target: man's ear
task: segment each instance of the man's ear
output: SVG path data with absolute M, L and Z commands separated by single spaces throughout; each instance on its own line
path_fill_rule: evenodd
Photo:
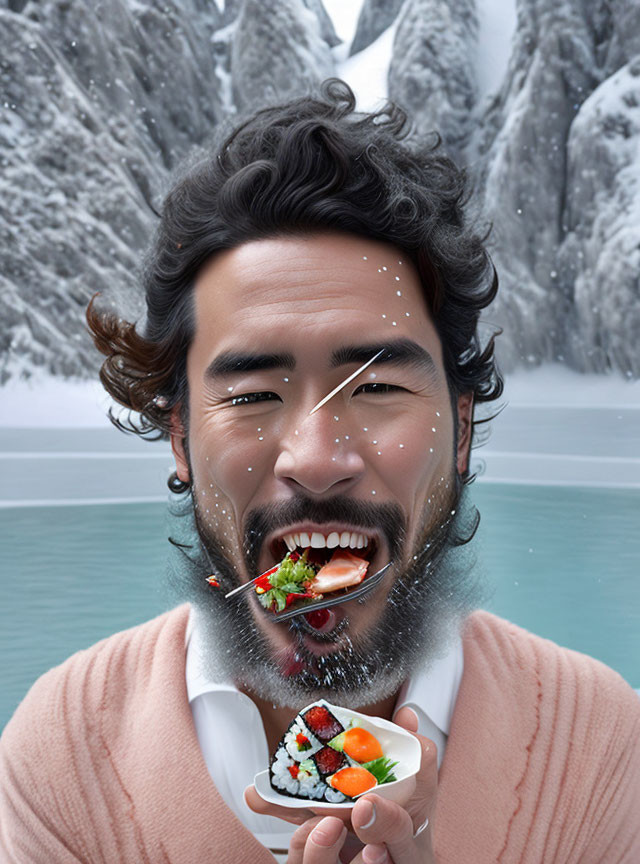
M 186 434 L 184 428 L 181 418 L 181 412 L 182 406 L 179 404 L 173 408 L 170 418 L 170 442 L 176 466 L 176 472 L 178 479 L 186 483 L 190 483 L 189 465 L 186 452 L 185 443 Z
M 473 410 L 473 392 L 460 395 L 457 402 L 458 420 L 457 463 L 458 474 L 462 475 L 468 470 L 472 432 Z

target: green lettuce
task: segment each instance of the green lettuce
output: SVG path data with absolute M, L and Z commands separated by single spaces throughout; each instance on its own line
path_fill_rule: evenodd
M 369 771 L 376 779 L 378 784 L 382 784 L 396 781 L 397 779 L 392 770 L 399 762 L 393 762 L 387 757 L 382 757 L 363 764 L 362 767 Z

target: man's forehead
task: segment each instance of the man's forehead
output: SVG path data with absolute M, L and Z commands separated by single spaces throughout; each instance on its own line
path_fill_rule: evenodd
M 216 254 L 201 269 L 196 280 L 196 287 L 228 289 L 231 281 L 235 286 L 244 285 L 259 299 L 260 291 L 268 279 L 268 290 L 273 291 L 279 284 L 288 285 L 292 280 L 304 283 L 317 277 L 321 282 L 350 283 L 355 273 L 369 279 L 375 274 L 389 273 L 392 268 L 402 271 L 402 280 L 420 282 L 412 263 L 402 251 L 387 243 L 346 233 L 325 232 L 269 237 L 252 240 Z
M 440 355 L 437 336 L 430 317 L 417 271 L 401 252 L 388 244 L 347 234 L 306 234 L 253 240 L 217 255 L 199 274 L 195 292 L 195 343 L 205 342 L 210 355 L 205 363 L 217 374 L 234 364 L 247 365 L 241 354 L 279 354 L 278 366 L 293 367 L 294 359 L 281 356 L 299 354 L 322 342 L 323 365 L 332 366 L 366 362 L 377 351 L 404 338 L 403 361 L 425 363 L 425 355 Z M 263 368 L 270 362 L 273 368 L 277 363 L 264 359 Z M 216 362 L 214 355 L 224 355 Z

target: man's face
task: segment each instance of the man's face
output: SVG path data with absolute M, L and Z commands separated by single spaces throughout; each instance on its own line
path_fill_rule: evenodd
M 302 688 L 317 696 L 319 681 L 327 686 L 355 649 L 366 653 L 388 616 L 394 582 L 409 572 L 415 557 L 449 515 L 455 496 L 455 472 L 466 469 L 470 431 L 471 399 L 463 397 L 458 401 L 459 437 L 454 441 L 454 421 L 438 335 L 431 320 L 417 274 L 411 262 L 392 246 L 349 235 L 329 233 L 257 240 L 217 255 L 199 274 L 194 291 L 195 334 L 186 360 L 189 392 L 188 458 L 179 433 L 172 437 L 179 478 L 191 481 L 202 545 L 228 561 L 228 580 L 247 581 L 277 563 L 286 554 L 285 536 L 306 546 L 305 534 L 320 543 L 334 533 L 356 545 L 359 533 L 367 538 L 371 574 L 393 558 L 393 565 L 383 584 L 364 605 L 354 602 L 337 606 L 319 632 L 300 618 L 294 627 L 279 624 L 252 599 L 249 607 L 227 600 L 258 637 L 272 670 L 279 669 L 284 678 L 300 678 Z M 384 347 L 389 350 L 315 412 L 310 413 L 318 402 Z

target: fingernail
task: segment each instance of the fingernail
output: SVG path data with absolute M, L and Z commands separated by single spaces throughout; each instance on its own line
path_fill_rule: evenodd
M 329 847 L 334 845 L 339 840 L 344 828 L 342 821 L 334 817 L 328 817 L 320 822 L 311 834 L 311 838 L 316 845 L 324 847 Z
M 361 854 L 364 864 L 384 864 L 388 859 L 387 853 L 385 849 L 379 846 L 374 846 L 366 845 L 363 849 Z
M 375 807 L 373 803 L 369 799 L 364 799 L 359 809 L 360 815 L 366 820 L 365 823 L 360 826 L 361 830 L 369 828 L 374 824 L 376 816 Z

